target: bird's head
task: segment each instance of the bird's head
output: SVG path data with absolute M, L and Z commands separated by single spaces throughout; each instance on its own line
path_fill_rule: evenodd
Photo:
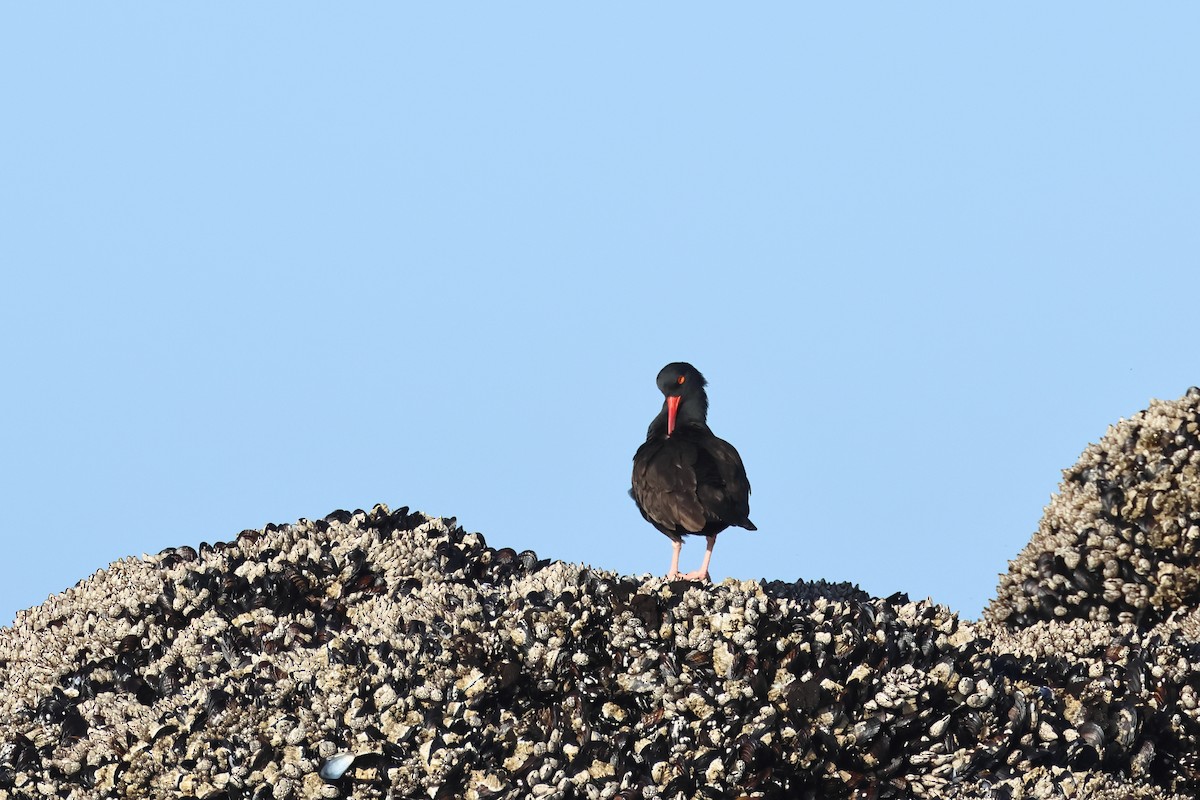
M 674 362 L 664 367 L 657 376 L 657 385 L 666 397 L 665 406 L 667 413 L 667 437 L 671 436 L 679 422 L 694 421 L 705 424 L 708 402 L 705 390 L 706 380 L 698 370 L 687 362 Z

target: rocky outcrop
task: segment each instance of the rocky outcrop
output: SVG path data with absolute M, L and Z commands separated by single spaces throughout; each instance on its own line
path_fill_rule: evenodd
M 1002 577 L 997 596 L 986 611 L 987 618 L 1010 625 L 1024 625 L 1043 620 L 1089 619 L 1150 625 L 1162 621 L 1178 609 L 1195 607 L 1200 601 L 1200 413 L 1200 388 L 1194 387 L 1176 401 L 1152 401 L 1149 408 L 1111 427 L 1101 441 L 1086 448 L 1077 464 L 1065 472 L 1059 491 L 1047 508 L 1034 537 Z
M 492 546 L 448 520 L 380 507 L 242 533 L 233 541 L 118 561 L 0 629 L 0 797 L 359 798 L 839 798 L 1194 797 L 1200 784 L 1200 616 L 1189 583 L 1194 447 L 1197 394 L 1174 403 L 1158 403 L 1087 450 L 981 623 L 962 620 L 945 607 L 904 597 L 872 598 L 849 584 L 737 582 L 703 585 L 621 575 Z M 1054 567 L 1026 574 L 1026 564 Z

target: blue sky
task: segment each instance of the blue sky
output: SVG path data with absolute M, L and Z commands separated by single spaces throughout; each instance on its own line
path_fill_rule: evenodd
M 1 264 L 0 519 L 7 553 L 0 563 L 0 624 L 121 556 L 232 538 L 243 529 L 385 502 L 450 516 L 499 545 L 629 573 L 666 573 L 670 543 L 641 519 L 627 494 L 631 458 L 662 401 L 653 379 L 663 363 L 688 359 L 710 379 L 711 427 L 741 450 L 754 490 L 750 509 L 760 531 L 724 533 L 713 557 L 713 577 L 851 580 L 873 593 L 929 596 L 974 618 L 994 592 L 997 575 L 1028 540 L 1063 470 L 1114 421 L 1200 381 L 1197 358 L 1200 228 L 1200 57 L 1196 5 L 1045 4 L 888 6 L 653 4 L 327 5 L 203 3 L 143 6 L 10 4 L 0 10 L 0 260 Z M 684 546 L 683 568 L 699 564 L 702 540 Z

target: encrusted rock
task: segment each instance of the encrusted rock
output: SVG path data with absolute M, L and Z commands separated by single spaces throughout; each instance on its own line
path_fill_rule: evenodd
M 172 549 L 146 559 L 123 559 L 31 610 L 0 634 L 0 800 L 35 797 L 364 798 L 825 798 L 1120 798 L 1180 799 L 1200 792 L 1200 614 L 1192 571 L 1198 499 L 1195 443 L 1197 391 L 1117 425 L 1071 472 L 1030 548 L 1019 558 L 983 623 L 966 622 L 944 607 L 898 595 L 876 599 L 847 584 L 728 581 L 713 586 L 624 576 L 489 545 L 449 520 L 380 507 L 243 533 L 231 542 Z
M 1076 465 L 1066 471 L 1058 492 L 1046 509 L 1036 534 L 1001 578 L 997 596 L 985 612 L 988 619 L 1019 627 L 1036 621 L 1081 619 L 1150 625 L 1167 617 L 1177 608 L 1196 606 L 1200 595 L 1200 388 L 1192 387 L 1181 399 L 1151 402 L 1149 408 L 1110 427 L 1101 441 L 1086 448 Z

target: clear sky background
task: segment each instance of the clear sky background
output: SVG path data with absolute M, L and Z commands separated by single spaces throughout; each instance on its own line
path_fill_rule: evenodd
M 727 531 L 714 552 L 713 577 L 849 580 L 880 596 L 901 590 L 977 617 L 1008 561 L 1026 544 L 1065 468 L 1113 422 L 1200 382 L 1200 6 L 1193 4 L 612 4 L 92 4 L 8 3 L 0 11 L 0 413 L 0 624 L 121 556 L 233 538 L 241 529 L 382 503 L 451 516 L 492 543 L 623 572 L 665 574 L 671 549 L 627 497 L 632 456 L 662 401 L 653 379 L 665 362 L 688 359 L 708 377 L 713 431 L 738 446 L 750 474 L 755 532 Z M 688 540 L 682 566 L 697 566 L 704 542 Z

